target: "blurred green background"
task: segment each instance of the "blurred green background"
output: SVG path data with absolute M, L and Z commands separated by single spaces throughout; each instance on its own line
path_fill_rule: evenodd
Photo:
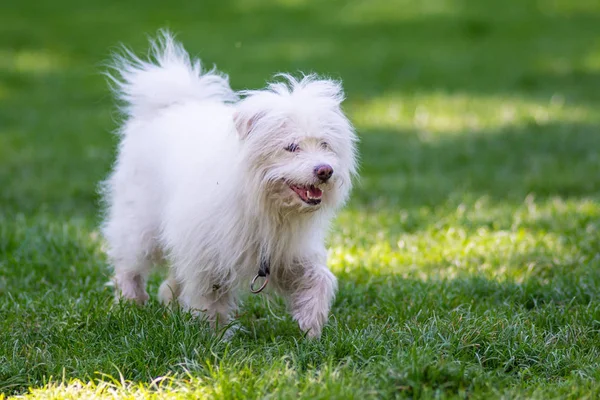
M 266 396 L 315 398 L 384 397 L 592 397 L 599 391 L 600 341 L 600 3 L 596 0 L 353 0 L 89 1 L 3 0 L 0 9 L 0 392 L 22 393 L 29 387 L 44 387 L 33 396 L 104 393 L 101 386 L 88 385 L 78 393 L 70 379 L 109 381 L 100 372 L 143 384 L 141 388 L 117 384 L 120 395 L 150 395 L 148 385 L 156 377 L 171 373 L 176 382 L 159 396 L 179 396 L 183 387 L 198 396 L 262 398 Z M 340 279 L 340 292 L 333 309 L 333 318 L 320 343 L 305 342 L 279 301 L 272 311 L 256 298 L 247 301 L 239 318 L 245 330 L 228 345 L 218 341 L 183 314 L 171 314 L 153 302 L 148 308 L 111 307 L 111 291 L 104 286 L 109 274 L 97 230 L 99 219 L 97 183 L 105 177 L 113 160 L 119 116 L 102 73 L 121 42 L 142 55 L 147 51 L 147 37 L 163 27 L 170 28 L 193 55 L 229 74 L 234 89 L 260 88 L 277 72 L 314 72 L 342 80 L 348 97 L 344 107 L 360 135 L 361 175 L 348 207 L 339 215 L 330 238 L 330 266 Z M 66 383 L 62 388 L 46 384 L 51 376 Z

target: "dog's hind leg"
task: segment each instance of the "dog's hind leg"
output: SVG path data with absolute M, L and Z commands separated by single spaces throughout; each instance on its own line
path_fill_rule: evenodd
M 131 204 L 115 203 L 111 209 L 103 230 L 108 245 L 107 254 L 114 268 L 114 283 L 116 287 L 116 297 L 134 301 L 139 304 L 144 304 L 149 298 L 146 288 L 146 282 L 152 266 L 154 258 L 157 252 L 156 233 L 152 221 L 135 211 L 140 211 Z
M 144 304 L 149 298 L 146 288 L 146 283 L 152 264 L 150 255 L 146 253 L 139 243 L 129 243 L 131 247 L 120 245 L 114 247 L 108 251 L 114 267 L 114 281 L 116 288 L 116 295 L 117 299 L 122 298 L 133 301 L 139 304 Z

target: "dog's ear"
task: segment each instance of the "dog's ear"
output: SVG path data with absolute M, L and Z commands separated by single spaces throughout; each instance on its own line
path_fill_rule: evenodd
M 263 115 L 261 113 L 248 116 L 243 113 L 239 111 L 236 111 L 233 116 L 234 123 L 238 134 L 241 139 L 244 139 L 249 136 L 251 132 L 255 129 L 257 124 Z

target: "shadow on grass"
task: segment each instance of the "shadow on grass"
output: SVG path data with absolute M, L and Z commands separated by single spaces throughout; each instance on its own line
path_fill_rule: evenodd
M 522 202 L 530 192 L 539 198 L 560 197 L 565 199 L 590 196 L 596 197 L 600 191 L 600 176 L 592 171 L 600 170 L 600 157 L 596 150 L 600 145 L 600 133 L 595 125 L 567 123 L 552 123 L 544 125 L 532 123 L 523 126 L 507 127 L 496 130 L 455 134 L 429 139 L 420 131 L 366 131 L 362 133 L 360 153 L 362 157 L 361 182 L 354 194 L 354 204 L 373 204 L 379 207 L 382 202 L 399 208 L 441 205 L 449 201 L 458 202 L 467 195 L 474 199 L 487 196 L 494 202 Z
M 390 91 L 441 90 L 480 93 L 508 93 L 545 99 L 558 92 L 576 103 L 599 104 L 600 94 L 586 89 L 599 83 L 599 75 L 589 63 L 600 23 L 600 10 L 591 7 L 587 10 L 555 5 L 513 1 L 510 7 L 500 0 L 461 0 L 431 9 L 417 3 L 410 6 L 402 1 L 364 3 L 344 1 L 269 2 L 231 1 L 225 6 L 219 1 L 163 3 L 147 2 L 137 7 L 116 2 L 79 2 L 64 0 L 58 3 L 42 1 L 27 9 L 27 1 L 7 8 L 5 32 L 0 39 L 0 50 L 63 55 L 65 68 L 94 76 L 100 63 L 107 59 L 110 48 L 121 42 L 130 43 L 137 49 L 146 49 L 145 36 L 166 25 L 181 33 L 180 38 L 193 53 L 200 53 L 209 63 L 213 62 L 230 74 L 235 87 L 262 87 L 266 78 L 279 71 L 315 71 L 342 77 L 352 98 L 371 97 Z M 7 87 L 23 90 L 20 74 L 8 71 Z M 91 86 L 97 91 L 101 86 L 99 77 Z M 60 81 L 62 73 L 57 69 L 53 78 Z

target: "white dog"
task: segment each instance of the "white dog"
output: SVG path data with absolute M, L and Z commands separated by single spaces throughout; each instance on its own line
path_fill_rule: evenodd
M 339 83 L 310 75 L 298 80 L 284 74 L 264 90 L 241 92 L 242 100 L 230 89 L 227 77 L 214 71 L 202 72 L 200 60 L 191 60 L 183 48 L 165 33 L 153 44 L 151 61 L 143 61 L 126 51 L 125 56 L 117 57 L 116 76 L 111 76 L 118 96 L 124 103 L 126 119 L 120 131 L 121 140 L 114 170 L 102 187 L 107 208 L 103 231 L 108 247 L 107 253 L 114 268 L 117 295 L 141 304 L 147 300 L 146 280 L 152 265 L 166 258 L 171 272 L 159 290 L 159 298 L 166 304 L 175 299 L 186 309 L 206 316 L 212 324 L 229 322 L 236 303 L 236 292 L 255 275 L 260 275 L 257 286 L 266 280 L 287 298 L 293 317 L 310 337 L 319 337 L 336 290 L 336 279 L 326 266 L 325 233 L 335 212 L 347 199 L 356 169 L 356 135 L 340 107 L 344 95 Z

